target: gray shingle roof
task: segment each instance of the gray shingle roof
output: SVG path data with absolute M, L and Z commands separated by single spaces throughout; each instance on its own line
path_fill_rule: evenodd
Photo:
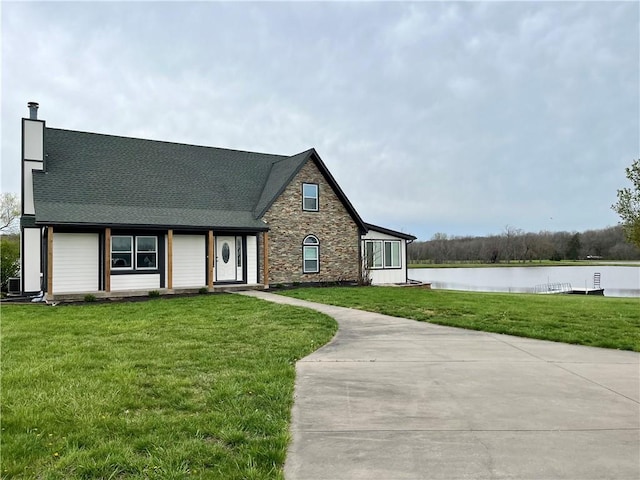
M 369 223 L 365 223 L 365 227 L 369 230 L 371 230 L 383 233 L 407 240 L 415 241 L 418 238 L 413 235 L 393 230 L 375 225 Z
M 335 182 L 313 149 L 293 156 L 273 155 L 65 130 L 45 128 L 46 172 L 34 172 L 34 198 L 37 224 L 97 225 L 234 229 L 254 231 L 267 229 L 261 217 L 307 161 L 313 157 L 330 181 Z M 339 195 L 358 223 L 363 223 L 336 183 Z

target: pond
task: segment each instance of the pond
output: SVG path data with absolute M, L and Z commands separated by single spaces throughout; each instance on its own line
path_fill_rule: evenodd
M 408 275 L 410 279 L 431 283 L 433 289 L 443 289 L 481 291 L 533 293 L 537 285 L 560 283 L 564 284 L 569 283 L 574 289 L 594 288 L 594 274 L 600 273 L 601 277 L 600 284 L 604 291 L 605 296 L 620 297 L 640 297 L 640 266 L 607 266 L 595 264 L 591 266 L 526 267 L 451 268 L 409 268 Z

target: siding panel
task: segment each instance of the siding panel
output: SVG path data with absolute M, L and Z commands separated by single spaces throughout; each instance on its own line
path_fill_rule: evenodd
M 99 239 L 98 234 L 54 233 L 53 240 L 53 293 L 96 292 L 99 288 Z
M 41 232 L 39 228 L 25 228 L 22 234 L 23 236 L 21 247 L 23 290 L 27 292 L 37 292 L 41 290 Z
M 257 244 L 257 237 L 253 235 L 248 235 L 246 241 L 246 246 L 247 250 L 246 254 L 247 262 L 247 284 L 257 284 L 258 282 Z
M 388 269 L 374 269 L 370 270 L 369 274 L 373 285 L 395 284 L 400 283 L 405 283 L 406 279 L 406 270 L 403 268 L 394 270 Z
M 33 121 L 24 119 L 24 159 L 29 160 L 34 160 L 43 161 L 43 141 L 44 123 L 41 121 Z
M 156 290 L 160 288 L 160 274 L 132 274 L 130 275 L 111 275 L 111 291 L 142 290 Z
M 206 286 L 206 244 L 204 235 L 173 235 L 173 288 L 201 287 Z

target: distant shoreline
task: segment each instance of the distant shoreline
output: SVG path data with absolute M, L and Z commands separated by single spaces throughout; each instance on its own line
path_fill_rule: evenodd
M 433 263 L 408 263 L 408 269 L 414 268 L 418 269 L 427 268 L 491 268 L 514 267 L 558 267 L 569 266 L 573 267 L 588 266 L 607 266 L 630 267 L 640 267 L 640 261 L 626 260 L 612 260 L 608 261 L 604 260 L 551 261 L 549 260 L 541 261 L 537 261 L 520 262 L 518 261 L 494 263 L 468 262 L 442 263 L 437 264 Z

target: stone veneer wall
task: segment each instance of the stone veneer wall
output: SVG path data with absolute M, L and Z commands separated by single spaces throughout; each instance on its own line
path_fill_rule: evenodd
M 357 225 L 313 161 L 309 159 L 285 190 L 276 200 L 264 216 L 270 227 L 268 235 L 269 253 L 269 284 L 300 282 L 356 281 L 360 277 L 360 237 Z M 320 272 L 315 274 L 303 273 L 302 244 L 306 235 L 315 235 L 319 241 Z M 314 183 L 319 185 L 319 212 L 302 211 L 302 183 Z M 262 250 L 262 238 L 260 238 L 260 247 Z

